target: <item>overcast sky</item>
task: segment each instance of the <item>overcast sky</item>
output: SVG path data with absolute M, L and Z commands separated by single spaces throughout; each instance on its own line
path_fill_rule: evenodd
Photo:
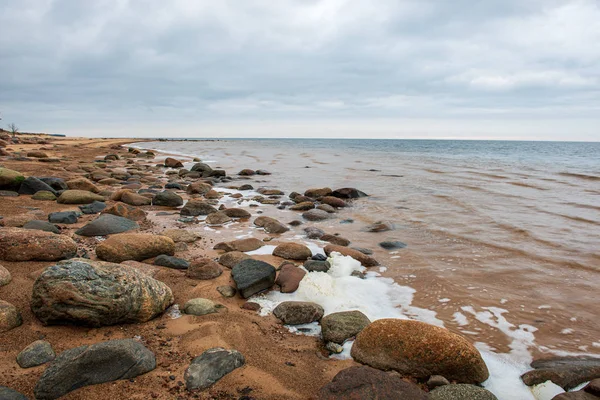
M 41 131 L 100 136 L 277 136 L 544 139 L 600 141 L 600 0 L 591 0 L 217 0 L 93 0 L 0 0 L 0 111 L 4 124 L 14 122 L 24 131 Z

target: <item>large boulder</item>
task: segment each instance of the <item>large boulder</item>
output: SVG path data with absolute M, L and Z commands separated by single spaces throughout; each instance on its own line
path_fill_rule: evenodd
M 245 239 L 240 239 L 229 242 L 221 242 L 216 244 L 212 249 L 219 250 L 223 250 L 227 252 L 236 251 L 243 252 L 247 252 L 256 250 L 260 248 L 266 244 L 262 241 L 255 238 L 247 238 Z
M 296 325 L 305 324 L 321 320 L 324 313 L 323 307 L 318 304 L 312 302 L 294 301 L 286 301 L 281 303 L 273 310 L 273 314 L 285 324 L 290 325 Z
M 192 199 L 187 202 L 183 207 L 179 213 L 183 216 L 191 216 L 208 215 L 219 211 L 211 205 L 207 203 L 200 199 Z
M 101 243 L 96 248 L 96 254 L 102 260 L 118 263 L 128 260 L 140 261 L 163 254 L 168 255 L 174 255 L 175 249 L 175 244 L 172 239 L 165 236 L 142 233 L 121 233 L 110 237 Z
M 72 391 L 85 386 L 125 379 L 131 379 L 151 371 L 156 368 L 156 360 L 154 354 L 139 342 L 133 339 L 123 339 L 119 340 L 112 340 L 91 345 L 85 345 L 64 351 L 54 360 L 41 376 L 34 391 L 37 400 L 56 399 Z
M 352 249 L 344 246 L 340 246 L 331 244 L 324 247 L 324 252 L 329 256 L 333 252 L 337 252 L 345 256 L 349 256 L 360 262 L 363 266 L 367 267 L 371 267 L 379 265 L 379 262 L 375 259 L 357 250 Z
M 56 191 L 62 191 L 67 190 L 69 189 L 66 183 L 63 179 L 55 177 L 40 177 L 39 179 L 50 186 L 51 187 Z
M 77 251 L 77 245 L 70 237 L 42 231 L 18 228 L 0 228 L 0 260 L 13 261 L 54 261 L 74 257 Z
M 277 246 L 273 251 L 273 255 L 287 259 L 296 260 L 306 260 L 312 257 L 312 252 L 307 246 L 300 244 L 288 242 L 289 243 L 283 243 Z
M 600 358 L 587 356 L 568 356 L 564 357 L 556 356 L 536 360 L 531 363 L 531 366 L 534 370 L 527 372 L 521 376 L 522 381 L 529 386 L 537 385 L 549 380 L 566 390 L 570 390 L 582 383 L 596 378 L 600 378 Z
M 95 236 L 103 236 L 125 232 L 139 228 L 139 225 L 135 222 L 129 219 L 110 214 L 104 214 L 87 224 L 75 232 L 77 235 L 90 237 Z
M 29 368 L 44 364 L 55 359 L 55 354 L 49 342 L 42 340 L 37 340 L 30 344 L 17 355 L 17 362 L 21 368 Z
M 31 309 L 39 320 L 46 325 L 65 324 L 81 324 L 89 326 L 100 326 L 130 323 L 145 322 L 159 315 L 173 303 L 173 294 L 168 286 L 129 266 L 84 259 L 71 259 L 46 268 L 34 283 L 31 304 Z
M 280 234 L 288 231 L 290 229 L 275 219 L 270 217 L 261 216 L 256 218 L 254 222 L 255 225 L 264 228 L 266 232 L 276 234 Z
M 186 192 L 189 194 L 197 194 L 204 195 L 209 192 L 212 188 L 210 184 L 202 182 L 195 182 L 191 184 L 186 188 Z
M 5 190 L 14 190 L 18 189 L 21 184 L 26 178 L 20 173 L 11 169 L 5 168 L 0 167 L 0 189 Z
M 364 328 L 368 326 L 371 322 L 367 316 L 358 310 L 347 311 L 332 313 L 322 318 L 321 323 L 323 341 L 328 342 L 332 342 L 342 344 L 347 340 L 353 338 L 361 332 Z
M 428 400 L 427 394 L 416 385 L 402 380 L 400 376 L 388 373 L 366 366 L 354 366 L 341 371 L 335 376 L 331 382 L 323 386 L 320 390 L 317 397 L 318 400 L 362 400 L 366 399 L 379 400 Z
M 262 261 L 251 259 L 246 259 L 235 265 L 232 269 L 231 275 L 237 286 L 237 288 L 243 298 L 247 298 L 261 291 L 271 288 L 274 283 L 276 275 L 276 269 L 271 265 Z
M 430 392 L 429 396 L 429 400 L 498 400 L 495 395 L 484 388 L 468 384 L 453 384 L 449 385 L 445 385 L 437 388 Z
M 489 375 L 486 365 L 477 349 L 463 337 L 442 328 L 418 321 L 395 319 L 381 319 L 372 323 L 361 331 L 356 338 L 352 348 L 351 355 L 357 361 L 382 370 L 394 370 L 403 375 L 423 379 L 427 378 L 432 375 L 441 375 L 450 380 L 454 380 L 460 383 L 479 383 L 485 381 Z
M 57 200 L 58 204 L 89 204 L 95 201 L 104 201 L 104 197 L 93 193 L 88 191 L 78 190 L 66 190 L 61 194 Z
M 208 388 L 213 385 L 219 380 L 226 375 L 245 364 L 245 360 L 242 354 L 235 350 L 228 350 L 221 348 L 212 348 L 207 350 L 200 356 L 193 359 L 190 365 L 185 372 L 184 377 L 187 390 L 204 389 Z
M 96 185 L 88 179 L 84 178 L 76 178 L 66 182 L 68 189 L 73 190 L 82 190 L 91 192 L 95 193 L 99 193 L 100 191 Z
M 170 191 L 164 191 L 155 195 L 152 200 L 152 205 L 158 206 L 171 207 L 178 207 L 183 205 L 183 198 L 175 193 Z
M 191 171 L 195 172 L 208 173 L 212 172 L 213 170 L 210 166 L 204 163 L 199 162 L 199 163 L 194 164 L 191 169 Z
M 0 300 L 0 333 L 8 331 L 22 324 L 22 317 L 20 313 L 15 306 L 5 301 Z
M 167 157 L 164 162 L 165 167 L 172 168 L 183 168 L 183 163 L 180 161 L 176 159 L 169 157 Z
M 333 191 L 331 195 L 342 199 L 354 199 L 363 197 L 367 197 L 369 196 L 365 193 L 357 189 L 353 188 L 340 188 L 342 189 L 337 189 Z
M 121 202 L 117 202 L 112 206 L 105 209 L 102 213 L 105 214 L 110 214 L 125 218 L 134 221 L 143 221 L 146 217 L 146 213 L 142 210 L 138 208 Z

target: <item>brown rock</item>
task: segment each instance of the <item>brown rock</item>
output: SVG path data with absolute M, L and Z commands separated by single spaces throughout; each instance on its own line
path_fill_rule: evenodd
M 259 304 L 255 302 L 247 301 L 240 307 L 243 309 L 249 310 L 252 311 L 259 311 L 261 308 L 260 304 Z
M 306 202 L 301 202 L 296 204 L 296 205 L 290 207 L 290 210 L 297 211 L 306 211 L 315 208 L 315 204 L 311 201 L 304 201 Z
M 301 244 L 293 243 L 284 243 L 277 246 L 273 251 L 273 255 L 281 257 L 286 259 L 299 260 L 305 260 L 312 257 L 312 253 L 310 249 L 306 246 Z
M 315 188 L 309 189 L 305 191 L 304 195 L 311 198 L 317 198 L 331 195 L 332 191 L 333 190 L 327 187 L 325 188 Z
M 254 222 L 255 225 L 264 228 L 266 232 L 276 234 L 280 234 L 288 231 L 289 228 L 273 218 L 264 216 L 259 216 L 261 217 L 256 218 Z
M 111 200 L 116 201 L 121 201 L 122 197 L 125 193 L 133 193 L 133 191 L 129 189 L 121 189 L 116 191 L 110 196 L 110 198 Z
M 151 199 L 136 193 L 130 192 L 126 192 L 122 194 L 121 199 L 122 202 L 133 206 L 141 206 L 150 205 L 151 203 Z
M 278 275 L 276 279 L 275 283 L 280 286 L 281 293 L 293 293 L 298 289 L 300 281 L 303 279 L 307 272 L 300 268 L 290 264 L 285 264 L 287 265 L 282 266 Z
M 196 241 L 201 237 L 199 233 L 181 229 L 172 229 L 170 230 L 166 230 L 161 233 L 163 235 L 171 238 L 175 242 L 192 243 Z
M 238 251 L 231 251 L 222 255 L 219 259 L 219 263 L 231 269 L 242 260 L 251 258 L 250 256 L 242 252 Z
M 243 209 L 239 208 L 229 208 L 222 211 L 226 214 L 226 215 L 232 218 L 250 218 L 251 214 L 247 211 Z
M 359 333 L 353 345 L 351 355 L 357 361 L 382 370 L 394 370 L 405 376 L 409 376 L 421 379 L 425 379 L 432 375 L 441 375 L 450 380 L 454 380 L 460 383 L 479 383 L 485 381 L 489 375 L 486 365 L 477 349 L 463 337 L 445 329 L 418 321 L 394 319 L 381 319 L 372 323 Z
M 183 163 L 180 161 L 176 159 L 169 157 L 168 156 L 165 160 L 164 164 L 166 167 L 173 168 L 183 168 Z
M 57 203 L 62 204 L 89 204 L 95 201 L 104 201 L 104 197 L 93 193 L 88 191 L 78 190 L 66 190 L 61 194 L 57 200 Z
M 340 208 L 347 207 L 348 205 L 345 201 L 339 198 L 331 196 L 326 196 L 319 199 L 320 202 L 331 206 Z
M 328 234 L 324 234 L 326 235 L 321 236 L 320 240 L 326 241 L 335 245 L 342 246 L 347 246 L 351 243 L 349 240 L 342 237 Z
M 600 377 L 600 358 L 595 357 L 581 356 L 575 357 L 569 356 L 567 357 L 550 357 L 536 360 L 530 364 L 535 369 L 526 373 L 521 376 L 522 381 L 527 385 L 532 386 L 550 380 L 564 389 L 569 390 L 584 382 Z
M 229 242 L 223 242 L 219 243 L 212 248 L 218 250 L 223 250 L 227 252 L 235 251 L 246 252 L 252 251 L 256 250 L 265 245 L 264 241 L 254 238 L 249 238 L 245 239 L 241 239 Z
M 323 317 L 324 311 L 320 305 L 312 302 L 294 301 L 285 301 L 276 306 L 272 313 L 285 324 L 290 325 L 296 325 L 305 324 L 318 321 Z
M 599 397 L 596 396 L 590 393 L 588 393 L 583 390 L 578 391 L 562 393 L 552 398 L 552 400 L 598 400 Z
M 88 179 L 84 178 L 77 178 L 65 182 L 70 190 L 81 190 L 88 191 L 94 193 L 99 193 L 100 191 L 96 185 Z
M 394 230 L 394 224 L 388 221 L 379 221 L 366 227 L 366 231 L 371 232 L 382 232 Z
M 223 270 L 219 264 L 213 260 L 204 257 L 195 259 L 191 262 L 190 266 L 187 270 L 186 275 L 190 278 L 202 280 L 208 280 L 216 278 L 222 274 Z
M 356 250 L 345 247 L 331 244 L 324 247 L 325 253 L 329 256 L 333 252 L 337 252 L 345 256 L 349 256 L 360 262 L 363 266 L 367 267 L 371 267 L 379 265 L 378 261 L 373 258 L 362 253 Z
M 48 155 L 45 153 L 41 151 L 31 151 L 27 153 L 27 157 L 38 158 L 48 158 Z
M 209 192 L 212 188 L 210 184 L 203 182 L 194 182 L 187 187 L 186 192 L 189 194 L 198 194 L 203 195 Z
M 52 261 L 74 257 L 77 251 L 77 245 L 70 237 L 43 231 L 17 228 L 2 228 L 0 231 L 0 260 L 13 261 Z
M 157 256 L 162 254 L 169 255 L 173 255 L 175 244 L 172 239 L 164 236 L 140 233 L 123 233 L 111 236 L 96 247 L 96 255 L 102 260 L 118 263 L 129 260 L 139 261 Z
M 203 196 L 207 199 L 217 199 L 221 197 L 221 196 L 216 190 L 212 189 L 210 190 Z
M 22 324 L 22 318 L 20 312 L 16 308 L 16 307 L 6 301 L 0 300 L 0 333 L 8 331 Z
M 0 266 L 0 287 L 3 286 L 8 285 L 6 284 L 10 283 L 11 279 L 12 278 L 10 273 L 6 268 L 1 265 Z
M 218 212 L 212 213 L 207 216 L 205 220 L 205 223 L 209 225 L 222 225 L 232 221 L 232 219 L 223 212 L 219 211 Z
M 250 176 L 255 175 L 255 171 L 250 169 L 242 169 L 238 174 L 238 175 L 245 176 Z
M 396 374 L 388 373 L 366 366 L 354 366 L 341 371 L 334 377 L 332 381 L 321 388 L 317 397 L 318 400 L 364 400 L 368 399 L 375 400 L 427 400 L 427 394 L 416 385 L 403 380 Z
M 110 207 L 109 207 L 102 211 L 103 214 L 110 214 L 126 218 L 135 221 L 143 221 L 146 217 L 146 213 L 142 210 L 136 207 L 126 204 L 119 202 Z
M 155 279 L 156 275 L 162 270 L 158 267 L 153 265 L 140 262 L 132 260 L 128 260 L 119 264 L 131 267 L 144 274 Z

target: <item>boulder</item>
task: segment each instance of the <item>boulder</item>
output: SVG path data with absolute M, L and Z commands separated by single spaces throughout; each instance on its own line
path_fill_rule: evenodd
M 59 234 L 60 233 L 60 229 L 55 225 L 51 223 L 46 221 L 37 220 L 33 220 L 24 224 L 23 227 L 25 229 L 37 230 L 55 233 L 55 234 Z
M 220 211 L 217 212 L 213 213 L 212 213 L 207 216 L 205 220 L 205 223 L 209 225 L 222 225 L 232 221 L 232 219 L 224 213 Z
M 57 192 L 67 190 L 69 189 L 66 183 L 63 179 L 54 177 L 40 177 L 39 179 L 51 187 Z
M 313 302 L 293 301 L 286 301 L 281 303 L 273 310 L 273 314 L 285 324 L 290 325 L 296 325 L 305 324 L 318 321 L 323 317 L 324 309 L 319 305 Z
M 353 199 L 365 197 L 369 196 L 365 193 L 361 191 L 354 188 L 340 188 L 342 189 L 337 189 L 332 192 L 331 195 L 342 199 Z
M 80 190 L 87 191 L 95 193 L 99 193 L 100 191 L 96 185 L 88 179 L 84 178 L 76 178 L 66 182 L 68 189 L 73 190 Z
M 325 253 L 329 256 L 333 252 L 337 252 L 345 256 L 349 256 L 360 262 L 363 266 L 367 267 L 371 267 L 379 265 L 378 261 L 371 257 L 366 255 L 360 251 L 349 248 L 343 246 L 339 246 L 331 244 L 324 247 Z
M 29 345 L 17 355 L 17 362 L 21 368 L 30 368 L 44 364 L 55 359 L 55 354 L 51 346 L 47 341 L 41 340 L 37 340 Z
M 315 188 L 309 189 L 305 191 L 304 196 L 312 198 L 318 198 L 331 195 L 332 191 L 333 190 L 327 187 L 325 188 Z
M 197 316 L 200 316 L 213 313 L 217 313 L 225 307 L 221 304 L 217 304 L 212 301 L 208 299 L 202 298 L 196 298 L 190 300 L 186 302 L 183 308 L 184 313 Z
M 47 191 L 56 194 L 56 191 L 51 187 L 39 179 L 35 177 L 27 177 L 21 184 L 18 191 L 19 194 L 23 194 L 32 195 L 40 191 Z
M 152 205 L 158 206 L 173 207 L 178 207 L 183 205 L 183 198 L 177 194 L 170 191 L 164 191 L 155 195 L 152 200 Z
M 221 275 L 223 271 L 222 267 L 216 262 L 209 258 L 203 257 L 194 259 L 191 264 L 187 271 L 186 275 L 190 278 L 194 279 L 207 280 L 213 279 Z
M 170 189 L 185 190 L 184 184 L 183 186 L 182 184 L 175 182 L 170 182 L 165 185 L 165 189 Z
M 16 391 L 7 387 L 3 386 L 0 385 L 0 399 L 5 400 L 28 400 L 28 398 L 24 395 L 19 392 Z
M 46 201 L 55 201 L 57 198 L 53 192 L 43 190 L 37 192 L 31 197 L 33 200 Z
M 167 157 L 164 162 L 164 166 L 170 168 L 183 168 L 183 166 L 184 166 L 182 162 L 176 159 L 169 157 Z
M 89 204 L 95 201 L 104 201 L 104 197 L 93 193 L 88 191 L 76 190 L 66 190 L 61 194 L 57 200 L 57 203 L 62 204 Z
M 230 269 L 242 260 L 251 258 L 250 256 L 242 252 L 238 251 L 230 251 L 220 256 L 219 263 Z
M 175 247 L 175 243 L 169 238 L 165 236 L 141 233 L 123 233 L 111 236 L 96 247 L 96 254 L 102 260 L 119 263 L 123 261 L 130 260 L 140 261 L 149 258 L 155 257 L 162 254 L 169 255 L 174 255 Z
M 535 369 L 527 372 L 520 377 L 526 385 L 531 386 L 539 384 L 549 380 L 566 390 L 570 390 L 582 383 L 596 378 L 600 378 L 600 358 L 587 356 L 569 356 L 565 357 L 551 357 L 536 360 L 530 364 Z
M 307 271 L 312 272 L 327 272 L 331 267 L 330 263 L 328 261 L 314 260 L 309 260 L 305 261 L 303 266 Z
M 5 301 L 0 300 L 0 333 L 8 331 L 21 325 L 22 323 L 22 317 L 20 313 L 15 306 Z
M 208 388 L 213 385 L 219 380 L 226 375 L 245 364 L 245 360 L 242 354 L 235 350 L 226 350 L 222 348 L 212 348 L 207 350 L 200 356 L 193 359 L 190 365 L 185 371 L 184 378 L 187 390 L 204 389 Z
M 273 251 L 273 255 L 287 259 L 296 260 L 305 260 L 309 259 L 312 255 L 311 250 L 306 246 L 301 244 L 293 243 L 287 242 L 289 243 L 283 243 L 277 246 Z
M 145 322 L 159 315 L 173 303 L 173 294 L 167 285 L 148 276 L 129 266 L 85 259 L 71 259 L 46 268 L 34 283 L 31 304 L 31 308 L 36 317 L 45 325 L 77 324 L 97 327 L 117 324 Z
M 0 266 L 0 287 L 7 285 L 11 281 L 12 277 L 10 272 L 4 267 L 1 264 Z
M 118 202 L 112 206 L 105 209 L 102 213 L 105 214 L 109 214 L 125 218 L 134 221 L 143 221 L 146 217 L 146 213 L 142 210 L 136 207 L 122 203 Z
M 199 172 L 203 173 L 205 172 L 209 173 L 213 171 L 213 169 L 208 165 L 204 163 L 199 162 L 199 163 L 194 164 L 194 166 L 192 166 L 191 171 Z
M 0 197 L 19 197 L 19 195 L 17 192 L 8 190 L 0 190 Z M 0 387 L 1 389 L 1 385 Z
M 315 208 L 315 204 L 311 201 L 305 201 L 307 202 L 302 202 L 298 203 L 295 205 L 290 207 L 290 210 L 297 211 L 307 211 Z
M 80 205 L 79 208 L 83 214 L 97 214 L 103 211 L 107 207 L 105 203 L 103 202 L 97 201 L 93 201 L 95 202 L 85 205 Z
M 440 375 L 460 383 L 480 383 L 486 380 L 489 375 L 487 367 L 477 349 L 463 337 L 442 328 L 419 321 L 394 319 L 380 319 L 370 324 L 358 334 L 352 348 L 351 355 L 357 361 L 382 370 L 394 370 L 405 376 L 409 376 L 419 379 L 425 379 L 432 375 Z
M 42 231 L 18 228 L 2 228 L 0 231 L 0 260 L 13 261 L 52 261 L 74 257 L 77 251 L 77 245 L 70 237 Z
M 112 340 L 91 345 L 85 345 L 64 351 L 54 360 L 41 376 L 34 390 L 36 400 L 55 399 L 81 387 L 125 379 L 131 379 L 151 371 L 156 368 L 156 360 L 154 354 L 139 342 L 133 339 L 123 339 L 119 340 Z
M 379 246 L 387 250 L 394 250 L 401 249 L 406 247 L 408 246 L 404 243 L 399 241 L 384 241 L 379 243 Z
M 364 328 L 368 326 L 371 322 L 367 316 L 358 310 L 346 311 L 333 313 L 326 315 L 321 321 L 322 335 L 324 342 L 332 342 L 342 344 L 349 339 L 353 338 L 361 332 Z
M 110 214 L 102 214 L 97 218 L 76 231 L 75 232 L 77 235 L 90 237 L 95 236 L 103 236 L 120 233 L 132 230 L 139 229 L 139 225 L 135 222 L 129 219 Z
M 428 400 L 427 394 L 416 385 L 412 383 L 404 381 L 396 374 L 387 373 L 367 366 L 354 366 L 341 371 L 335 376 L 331 382 L 323 386 L 320 390 L 317 397 L 318 400 L 361 400 L 365 399 L 382 400 Z
M 300 281 L 303 279 L 307 272 L 302 269 L 290 264 L 285 264 L 287 265 L 282 266 L 278 275 L 276 279 L 275 283 L 280 286 L 281 293 L 293 293 L 298 289 Z
M 429 400 L 498 400 L 495 395 L 484 388 L 468 384 L 452 384 L 439 387 L 431 391 L 429 395 Z
M 73 211 L 63 211 L 61 212 L 53 212 L 48 215 L 48 221 L 51 223 L 70 224 L 76 224 L 80 213 Z
M 329 205 L 333 207 L 343 208 L 348 206 L 348 203 L 347 203 L 343 200 L 337 197 L 331 196 L 326 196 L 319 199 L 319 201 L 323 204 Z
M 156 265 L 174 269 L 189 269 L 190 263 L 183 259 L 172 256 L 162 254 L 156 257 L 154 261 L 154 265 Z
M 347 239 L 339 236 L 327 234 L 321 236 L 320 240 L 324 241 L 340 246 L 348 246 L 351 242 Z
M 327 212 L 323 210 L 318 209 L 314 209 L 304 212 L 302 215 L 303 218 L 310 221 L 319 221 L 326 220 L 330 218 L 330 214 Z
M 262 261 L 251 259 L 247 259 L 240 262 L 233 267 L 231 275 L 237 286 L 237 288 L 243 298 L 247 298 L 263 290 L 270 289 L 273 285 L 275 280 L 276 272 L 275 268 L 271 265 Z
M 234 251 L 247 252 L 256 250 L 260 248 L 266 244 L 262 241 L 255 238 L 247 238 L 245 239 L 239 239 L 234 241 L 228 242 L 221 242 L 215 245 L 212 249 L 219 250 L 223 250 L 227 252 Z
M 264 216 L 259 216 L 261 217 L 256 218 L 254 222 L 255 225 L 264 228 L 266 232 L 276 234 L 280 234 L 289 231 L 289 228 L 273 218 Z
M 229 208 L 222 211 L 229 217 L 232 218 L 250 218 L 251 214 L 247 211 L 243 209 L 239 208 Z
M 251 176 L 256 174 L 256 172 L 254 170 L 250 169 L 242 169 L 238 174 L 238 175 L 243 176 Z
M 326 233 L 321 229 L 316 227 L 310 226 L 312 227 L 308 227 L 304 228 L 304 232 L 306 233 L 307 238 L 312 239 L 320 239 Z
M 200 199 L 192 199 L 187 202 L 183 207 L 179 213 L 183 216 L 191 216 L 208 215 L 219 211 L 211 205 L 207 203 Z
M 152 201 L 151 200 L 151 199 L 136 193 L 130 192 L 126 192 L 124 193 L 123 193 L 120 200 L 124 203 L 127 204 L 134 206 L 141 206 L 150 205 Z
M 213 187 L 209 184 L 204 182 L 194 182 L 187 187 L 186 192 L 189 194 L 197 194 L 204 195 L 209 192 L 212 188 Z

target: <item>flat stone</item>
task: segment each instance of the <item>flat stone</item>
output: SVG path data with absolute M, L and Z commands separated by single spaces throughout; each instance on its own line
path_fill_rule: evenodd
M 404 243 L 399 241 L 384 241 L 379 243 L 379 246 L 387 250 L 392 250 L 401 249 L 406 247 L 408 246 Z
M 249 255 L 239 251 L 230 251 L 220 256 L 219 263 L 230 269 L 234 266 L 241 261 L 245 259 L 252 259 Z
M 76 231 L 75 232 L 77 235 L 90 237 L 97 236 L 103 236 L 120 233 L 132 230 L 139 229 L 139 225 L 135 222 L 129 219 L 110 214 L 102 214 L 97 218 Z
M 300 282 L 304 277 L 306 275 L 306 271 L 293 265 L 287 264 L 282 266 L 278 275 L 277 276 L 275 283 L 280 286 L 281 293 L 290 293 L 294 292 L 298 289 Z
M 47 191 L 42 190 L 37 192 L 31 197 L 33 200 L 46 201 L 55 201 L 57 198 L 53 192 Z
M 165 236 L 141 233 L 121 233 L 116 235 L 111 236 L 96 247 L 96 255 L 102 260 L 118 263 L 129 260 L 141 261 L 150 258 L 163 254 L 168 255 L 174 255 L 175 249 L 175 243 L 169 238 Z
M 246 259 L 241 261 L 232 268 L 232 276 L 242 297 L 247 298 L 263 290 L 270 289 L 273 285 L 275 280 L 276 272 L 275 268 L 271 265 L 262 261 L 250 259 Z
M 308 260 L 306 261 L 305 261 L 303 266 L 307 271 L 312 272 L 327 272 L 331 267 L 330 263 L 328 261 Z
M 190 300 L 186 302 L 183 308 L 184 313 L 197 316 L 200 316 L 213 313 L 217 313 L 225 307 L 221 304 L 217 304 L 212 301 L 208 299 L 202 298 L 196 298 Z
M 29 345 L 17 355 L 17 362 L 21 368 L 30 368 L 44 364 L 55 359 L 56 356 L 51 345 L 47 341 L 37 340 Z
M 19 193 L 14 191 L 0 190 L 0 197 L 18 197 L 19 195 Z M 0 388 L 2 388 L 1 385 Z
M 97 214 L 104 210 L 107 206 L 104 202 L 97 201 L 93 201 L 95 202 L 85 205 L 80 205 L 79 207 L 82 213 L 85 214 Z
M 307 220 L 312 221 L 321 221 L 326 220 L 330 218 L 330 214 L 325 211 L 317 209 L 313 209 L 305 212 L 301 215 Z
M 32 220 L 23 225 L 23 229 L 39 230 L 42 231 L 51 232 L 56 234 L 60 234 L 60 229 L 55 225 L 51 223 L 46 221 L 36 220 Z
M 74 211 L 64 211 L 62 212 L 53 212 L 48 215 L 48 220 L 50 223 L 73 224 L 77 223 L 79 213 Z
M 324 241 L 340 246 L 348 246 L 351 242 L 347 239 L 340 236 L 333 235 L 327 234 L 323 234 L 325 235 L 321 236 L 320 240 Z
M 245 218 L 249 218 L 251 217 L 251 213 L 243 209 L 239 208 L 229 208 L 222 211 L 229 217 L 232 218 L 241 218 L 241 219 Z
M 22 317 L 20 313 L 13 304 L 0 300 L 0 333 L 8 331 L 21 325 L 22 323 Z
M 531 386 L 539 384 L 549 380 L 560 386 L 565 390 L 569 390 L 583 383 L 600 377 L 600 358 L 585 356 L 577 357 L 552 357 L 536 360 L 530 364 L 535 369 L 527 372 L 520 377 L 526 385 Z
M 215 245 L 212 249 L 219 250 L 223 250 L 227 252 L 235 251 L 246 252 L 253 251 L 258 249 L 265 245 L 264 241 L 254 238 L 249 238 L 245 239 L 241 239 L 229 242 L 222 242 Z
M 91 192 L 79 190 L 67 190 L 62 193 L 56 201 L 60 204 L 89 204 L 95 201 L 104 201 L 104 197 L 100 195 Z
M 302 244 L 287 242 L 289 243 L 283 243 L 277 246 L 273 251 L 273 255 L 287 259 L 296 260 L 305 260 L 309 259 L 312 255 L 311 250 L 306 246 Z
M 174 269 L 189 269 L 190 263 L 183 259 L 172 256 L 162 254 L 156 257 L 154 261 L 154 265 L 156 265 Z
M 77 244 L 70 237 L 42 231 L 18 228 L 4 228 L 0 230 L 0 260 L 13 261 L 52 261 L 74 257 L 77 251 Z
M 204 389 L 208 388 L 213 385 L 219 380 L 226 375 L 245 364 L 245 360 L 242 354 L 235 350 L 226 350 L 222 348 L 212 348 L 205 351 L 201 356 L 194 358 L 192 362 L 185 372 L 184 377 L 187 390 Z

